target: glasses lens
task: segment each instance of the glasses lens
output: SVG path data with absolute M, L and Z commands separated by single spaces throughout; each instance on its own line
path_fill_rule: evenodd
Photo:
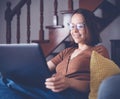
M 69 26 L 70 30 L 74 29 L 75 26 L 74 25 L 70 23 Z
M 84 28 L 85 24 L 84 23 L 80 23 L 76 25 L 75 25 L 71 23 L 67 24 L 69 25 L 70 30 L 72 30 L 76 28 L 76 29 L 80 30 Z
M 77 29 L 79 30 L 84 28 L 84 24 L 82 22 L 81 24 L 77 24 Z

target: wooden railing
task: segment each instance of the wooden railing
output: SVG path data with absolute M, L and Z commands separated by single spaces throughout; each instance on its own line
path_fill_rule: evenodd
M 23 6 L 25 6 L 26 3 L 27 5 L 27 43 L 30 43 L 30 37 L 31 33 L 30 28 L 30 22 L 31 24 L 30 20 L 31 16 L 30 18 L 30 10 L 31 0 L 21 0 L 12 10 L 11 7 L 11 2 L 7 2 L 7 8 L 5 12 L 6 28 L 6 43 L 11 43 L 11 23 L 13 19 L 14 16 L 17 15 L 17 33 L 16 31 L 17 35 L 16 37 L 17 39 L 17 43 L 20 43 L 20 20 L 21 10 Z M 44 41 L 44 32 L 43 28 L 44 24 L 44 15 L 43 17 L 44 11 L 44 0 L 40 0 L 40 26 L 39 37 L 39 41 Z M 96 8 L 103 0 L 94 0 L 95 4 L 93 5 L 89 5 L 91 4 L 90 2 L 92 1 L 86 0 L 79 0 L 79 4 L 80 4 L 79 6 L 83 8 L 89 8 L 87 9 L 92 10 Z M 54 14 L 53 25 L 57 26 L 58 24 L 58 13 L 57 15 L 58 11 L 57 13 L 58 7 L 58 0 L 54 0 Z M 74 4 L 73 0 L 68 0 L 68 11 L 72 11 L 73 9 L 73 2 Z M 86 3 L 88 2 L 89 4 Z
M 27 41 L 29 44 L 30 40 L 30 8 L 31 0 L 21 0 L 12 10 L 11 7 L 11 2 L 7 2 L 7 8 L 5 12 L 6 27 L 6 43 L 11 43 L 11 23 L 14 16 L 17 15 L 17 43 L 20 43 L 20 19 L 21 9 L 26 3 L 27 5 Z

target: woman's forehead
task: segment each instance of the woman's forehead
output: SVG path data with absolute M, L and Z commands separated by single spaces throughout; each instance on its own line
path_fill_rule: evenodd
M 76 23 L 80 23 L 84 22 L 84 16 L 81 14 L 74 14 L 71 19 L 71 22 Z

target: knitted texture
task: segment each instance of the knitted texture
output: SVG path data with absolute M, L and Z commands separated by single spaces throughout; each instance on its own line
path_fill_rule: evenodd
M 106 79 L 106 78 L 116 74 L 120 73 L 120 70 L 118 66 L 111 60 L 106 58 L 94 51 L 93 50 L 90 62 L 90 72 L 91 70 L 90 75 L 90 90 L 89 99 L 97 99 L 97 94 L 99 86 L 104 79 Z

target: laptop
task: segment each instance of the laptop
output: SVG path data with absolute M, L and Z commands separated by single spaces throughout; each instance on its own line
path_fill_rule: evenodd
M 45 79 L 51 76 L 51 74 L 50 70 L 49 70 L 47 65 L 46 58 L 45 58 L 42 50 L 39 44 L 35 43 L 30 43 L 32 44 L 0 44 L 0 71 L 5 83 L 9 83 L 9 81 L 11 81 L 15 83 L 30 86 L 34 86 L 38 87 L 40 86 L 44 86 Z

